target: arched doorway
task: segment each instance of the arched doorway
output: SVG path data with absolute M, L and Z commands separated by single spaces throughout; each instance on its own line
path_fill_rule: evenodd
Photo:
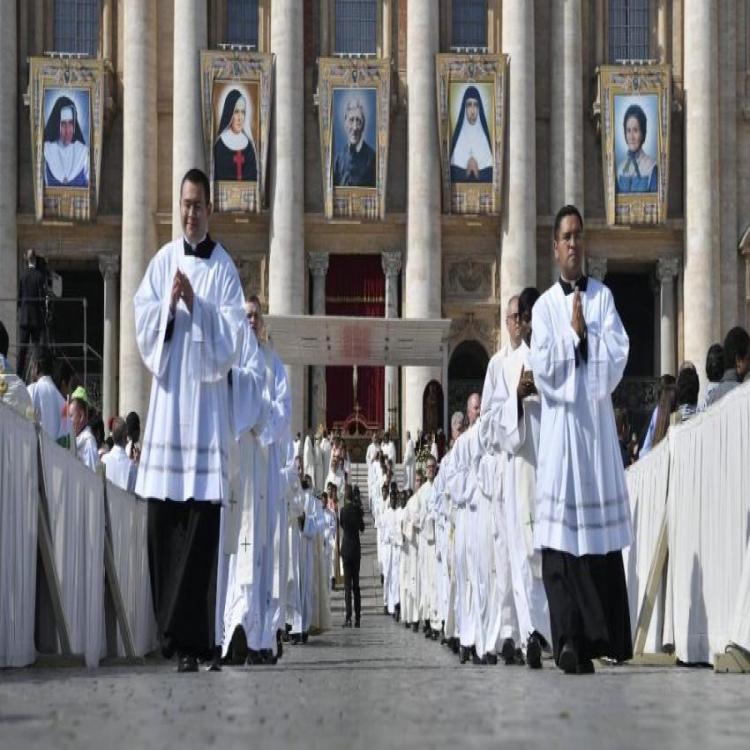
M 423 413 L 422 428 L 424 433 L 430 433 L 434 434 L 438 429 L 444 427 L 443 420 L 443 412 L 444 396 L 442 387 L 438 381 L 432 380 L 426 385 L 423 395 Z
M 448 371 L 449 417 L 456 411 L 464 412 L 468 397 L 473 391 L 481 394 L 489 358 L 487 351 L 477 340 L 465 340 L 456 347 L 451 356 Z

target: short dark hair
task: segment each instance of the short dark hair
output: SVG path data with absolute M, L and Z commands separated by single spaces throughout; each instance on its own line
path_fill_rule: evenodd
M 696 371 L 688 368 L 681 371 L 678 376 L 676 385 L 677 403 L 677 407 L 686 404 L 696 406 L 698 401 L 698 397 L 700 386 L 698 375 Z
M 0 353 L 3 357 L 7 357 L 8 352 L 9 348 L 9 337 L 6 329 L 1 320 L 0 323 Z
M 722 345 L 718 343 L 714 343 L 708 349 L 706 361 L 706 374 L 710 382 L 719 382 L 722 378 L 724 370 L 724 353 Z
M 645 142 L 647 130 L 647 119 L 644 110 L 637 104 L 631 104 L 627 109 L 623 118 L 623 129 L 625 133 L 627 122 L 630 118 L 635 118 L 638 120 L 640 129 L 642 133 L 643 142 Z
M 54 362 L 53 356 L 51 350 L 47 347 L 40 346 L 35 348 L 33 356 L 33 360 L 36 364 L 41 374 L 50 376 L 53 374 Z
M 518 297 L 518 312 L 521 317 L 523 317 L 525 313 L 531 314 L 533 307 L 541 295 L 535 287 L 525 287 Z
M 571 204 L 567 204 L 560 208 L 555 216 L 554 227 L 554 239 L 556 240 L 558 236 L 562 220 L 567 216 L 575 215 L 578 219 L 582 230 L 583 230 L 584 224 L 581 214 L 577 207 Z
M 190 168 L 185 174 L 182 179 L 180 187 L 180 197 L 182 194 L 182 189 L 186 181 L 203 187 L 206 204 L 210 203 L 211 199 L 210 184 L 207 175 L 201 169 L 195 168 Z
M 127 422 L 120 417 L 115 417 L 112 423 L 112 436 L 114 443 L 122 447 L 126 445 L 128 434 Z
M 738 326 L 731 329 L 727 334 L 724 341 L 724 361 L 725 369 L 734 369 L 736 366 L 736 358 L 745 358 L 750 348 L 750 337 L 744 328 Z
M 55 381 L 58 388 L 64 383 L 70 383 L 74 376 L 74 371 L 70 363 L 63 359 L 58 359 L 56 366 L 56 374 Z

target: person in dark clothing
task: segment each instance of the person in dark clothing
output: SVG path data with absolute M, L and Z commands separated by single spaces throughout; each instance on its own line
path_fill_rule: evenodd
M 365 528 L 363 512 L 361 505 L 354 502 L 350 485 L 346 486 L 344 506 L 339 515 L 339 523 L 343 531 L 343 540 L 341 546 L 341 554 L 344 570 L 345 601 L 346 615 L 344 627 L 352 627 L 352 593 L 354 600 L 355 627 L 360 627 L 361 617 L 361 599 L 359 578 L 361 555 L 360 533 L 364 532 Z
M 47 292 L 46 275 L 39 267 L 34 250 L 30 248 L 26 252 L 27 267 L 20 277 L 18 285 L 19 329 L 19 350 L 17 362 L 17 374 L 24 379 L 28 348 L 30 344 L 37 345 L 41 343 L 45 327 L 45 299 Z

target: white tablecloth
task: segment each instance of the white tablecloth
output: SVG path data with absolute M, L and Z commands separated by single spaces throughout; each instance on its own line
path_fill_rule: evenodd
M 19 667 L 33 663 L 35 659 L 34 626 L 36 590 L 38 492 L 37 438 L 34 425 L 24 419 L 8 406 L 0 402 L 0 667 Z
M 741 587 L 750 531 L 750 384 L 737 388 L 704 413 L 669 432 L 670 452 L 672 456 L 668 497 L 670 565 L 672 569 L 674 624 L 674 639 L 677 657 L 683 661 L 713 663 L 714 655 L 723 651 L 729 642 L 738 604 L 743 596 Z M 737 638 L 748 638 L 739 631 Z
M 120 587 L 133 637 L 136 654 L 140 656 L 155 650 L 157 643 L 150 582 L 147 546 L 147 503 L 117 487 L 108 481 L 106 490 L 110 512 L 115 563 Z M 125 655 L 122 639 L 118 636 L 118 655 Z
M 104 491 L 101 477 L 87 468 L 70 452 L 60 447 L 42 433 L 41 440 L 43 470 L 50 515 L 50 527 L 55 553 L 55 558 L 62 591 L 63 606 L 70 629 L 72 652 L 84 655 L 87 666 L 97 666 L 103 648 L 104 536 Z
M 668 441 L 663 439 L 659 445 L 626 471 L 626 476 L 634 534 L 634 541 L 630 548 L 623 551 L 623 560 L 627 578 L 632 635 L 635 640 L 638 615 L 643 602 L 649 573 L 653 560 L 667 500 L 670 455 Z M 664 618 L 663 599 L 660 595 L 652 616 L 645 647 L 646 652 L 653 653 L 661 650 Z

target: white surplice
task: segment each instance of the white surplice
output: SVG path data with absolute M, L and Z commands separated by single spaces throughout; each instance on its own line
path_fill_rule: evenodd
M 120 488 L 129 492 L 134 493 L 137 470 L 135 463 L 126 455 L 125 448 L 119 445 L 114 445 L 111 450 L 102 457 L 101 461 L 104 466 L 107 479 Z
M 416 456 L 414 442 L 410 438 L 406 443 L 403 459 L 404 473 L 404 489 L 413 489 L 414 485 Z
M 401 525 L 403 536 L 406 542 L 407 553 L 406 570 L 405 574 L 406 580 L 407 596 L 401 600 L 401 616 L 403 621 L 407 623 L 416 623 L 421 619 L 420 602 L 421 595 L 419 587 L 420 583 L 419 574 L 419 557 L 420 511 L 419 507 L 420 499 L 417 493 L 409 498 L 405 507 Z
M 304 491 L 304 501 L 303 505 L 304 521 L 301 533 L 300 548 L 300 592 L 301 610 L 300 627 L 299 631 L 292 629 L 293 632 L 308 632 L 312 624 L 315 605 L 315 583 L 316 573 L 314 561 L 314 555 L 315 543 L 320 534 L 320 524 L 318 518 L 318 503 L 312 491 L 309 489 Z
M 76 438 L 76 454 L 80 461 L 94 472 L 99 462 L 98 449 L 96 440 L 88 424 L 79 434 Z
M 153 376 L 148 415 L 145 426 L 136 490 L 139 496 L 180 501 L 190 499 L 226 502 L 229 496 L 228 455 L 228 416 L 226 378 L 237 352 L 239 333 L 244 320 L 242 287 L 235 267 L 227 252 L 217 243 L 208 259 L 185 255 L 182 238 L 164 245 L 152 259 L 134 298 L 136 340 L 144 363 Z M 194 292 L 193 312 L 189 312 L 183 300 L 178 302 L 172 324 L 172 336 L 166 341 L 170 316 L 170 295 L 174 277 L 178 268 L 188 276 Z
M 534 549 L 533 530 L 536 519 L 536 473 L 541 413 L 541 402 L 538 396 L 526 397 L 520 410 L 516 391 L 523 370 L 530 370 L 528 345 L 523 343 L 505 358 L 502 369 L 502 379 L 495 391 L 495 400 L 489 412 L 483 415 L 478 426 L 480 440 L 485 439 L 495 453 L 504 453 L 507 457 L 503 475 L 504 491 L 504 507 L 515 609 L 521 638 L 524 642 L 533 631 L 539 632 L 551 643 L 550 620 L 546 594 L 541 576 L 541 552 Z
M 534 529 L 534 543 L 537 548 L 549 548 L 580 556 L 588 554 L 600 555 L 629 546 L 632 539 L 631 520 L 620 447 L 616 431 L 611 395 L 621 379 L 628 359 L 629 342 L 609 289 L 591 276 L 581 297 L 587 329 L 587 362 L 575 351 L 581 342 L 571 326 L 574 293 L 566 295 L 557 282 L 534 305 L 530 361 L 542 403 L 537 484 L 537 519 Z
M 316 475 L 317 470 L 313 442 L 309 435 L 305 438 L 302 456 L 303 464 L 303 475 L 309 475 L 313 483 L 313 486 L 317 486 Z
M 65 417 L 66 401 L 57 388 L 51 376 L 45 375 L 27 387 L 31 398 L 35 414 L 40 423 L 43 430 L 55 441 L 67 434 L 67 421 Z

